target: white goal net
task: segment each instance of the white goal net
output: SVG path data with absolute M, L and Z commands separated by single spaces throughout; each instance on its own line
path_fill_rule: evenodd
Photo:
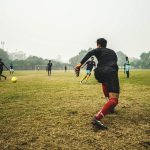
M 42 70 L 46 70 L 47 69 L 47 65 L 35 65 L 35 70 L 39 70 L 37 71 Z

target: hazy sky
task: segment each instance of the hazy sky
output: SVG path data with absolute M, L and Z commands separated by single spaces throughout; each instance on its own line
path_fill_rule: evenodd
M 82 49 L 88 49 L 89 47 L 96 48 L 96 39 L 102 37 L 106 38 L 108 41 L 108 47 L 113 49 L 116 51 L 122 51 L 126 54 L 131 57 L 138 57 L 144 51 L 150 51 L 150 0 L 0 0 L 0 41 L 5 41 L 5 50 L 8 50 L 10 52 L 17 50 L 23 51 L 29 55 L 30 54 L 43 57 L 48 59 L 61 57 L 63 61 L 67 61 L 71 57 L 77 54 Z

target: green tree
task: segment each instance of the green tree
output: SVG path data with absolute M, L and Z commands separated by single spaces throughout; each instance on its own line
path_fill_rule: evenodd
M 81 50 L 78 55 L 74 56 L 75 57 L 70 58 L 69 62 L 72 66 L 73 67 L 82 60 L 85 55 L 90 51 L 93 49 L 91 48 L 87 49 L 89 50 Z
M 150 51 L 147 53 L 143 53 L 140 55 L 141 61 L 141 67 L 145 69 L 150 69 Z
M 126 54 L 125 54 L 121 51 L 117 51 L 119 52 L 116 52 L 118 59 L 118 65 L 120 66 L 124 66 Z

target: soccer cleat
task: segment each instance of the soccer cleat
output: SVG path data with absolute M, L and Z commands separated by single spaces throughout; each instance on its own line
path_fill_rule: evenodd
M 94 117 L 92 121 L 93 126 L 94 126 L 99 129 L 103 130 L 108 129 L 100 120 L 98 120 Z
M 8 77 L 5 77 L 5 81 L 6 79 Z

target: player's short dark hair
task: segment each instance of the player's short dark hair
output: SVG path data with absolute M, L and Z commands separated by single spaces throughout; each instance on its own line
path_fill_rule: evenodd
M 99 38 L 98 40 L 97 38 L 97 45 L 100 45 L 102 47 L 106 47 L 107 45 L 107 40 L 103 38 Z

